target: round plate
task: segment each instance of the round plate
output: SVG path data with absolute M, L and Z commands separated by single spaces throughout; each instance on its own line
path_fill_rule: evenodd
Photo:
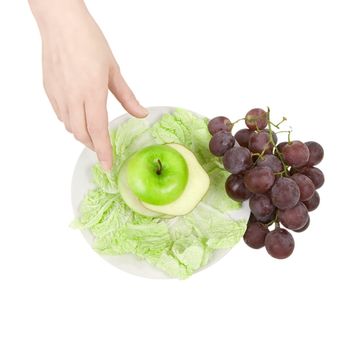
M 73 175 L 71 189 L 71 196 L 73 209 L 75 217 L 79 217 L 79 207 L 81 202 L 89 189 L 94 188 L 91 178 L 91 167 L 98 161 L 94 152 L 87 148 L 85 148 L 78 159 Z M 148 278 L 171 278 L 160 270 L 141 259 L 131 254 L 118 255 L 114 256 L 99 254 L 102 258 L 123 271 L 136 275 Z M 152 107 L 148 108 L 149 114 L 144 120 L 151 125 L 159 119 L 166 113 L 172 113 L 176 108 L 164 106 L 160 107 Z M 248 220 L 250 212 L 247 202 L 244 202 L 241 209 L 233 211 L 230 216 L 234 219 L 243 219 Z M 214 252 L 207 265 L 197 270 L 197 272 L 202 270 L 210 266 L 227 254 L 230 249 L 221 249 Z M 127 120 L 134 117 L 128 114 L 124 114 L 110 122 L 110 128 L 114 129 Z M 83 229 L 82 234 L 87 241 L 92 247 L 94 239 L 89 231 Z M 198 117 L 202 117 L 198 113 L 191 112 Z

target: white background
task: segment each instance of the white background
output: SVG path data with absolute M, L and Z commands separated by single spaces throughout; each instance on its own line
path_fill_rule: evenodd
M 349 40 L 350 24 L 345 1 L 267 1 L 251 0 L 239 1 L 141 0 L 115 1 L 91 0 L 86 3 L 106 35 L 127 79 L 141 102 L 146 105 L 169 105 L 185 107 L 211 117 L 222 114 L 236 119 L 253 107 L 270 105 L 274 120 L 286 114 L 296 139 L 318 141 L 324 145 L 326 155 L 321 167 L 326 174 L 326 184 L 320 191 L 322 203 L 319 209 L 311 214 L 312 223 L 308 231 L 295 235 L 296 247 L 292 256 L 283 262 L 270 258 L 264 250 L 253 251 L 242 242 L 217 264 L 185 281 L 169 280 L 149 280 L 126 274 L 108 264 L 90 249 L 79 232 L 67 228 L 73 216 L 70 201 L 70 181 L 75 162 L 82 148 L 56 119 L 44 94 L 41 83 L 41 45 L 37 28 L 25 1 L 0 1 L 0 150 L 1 154 L 0 191 L 0 348 L 5 350 L 20 349 L 272 349 L 349 349 L 349 269 L 350 265 L 349 172 L 345 170 L 349 149 Z M 111 97 L 109 102 L 110 120 L 124 112 Z

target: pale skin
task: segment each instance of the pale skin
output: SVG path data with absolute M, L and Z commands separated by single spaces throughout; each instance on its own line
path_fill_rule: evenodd
M 104 170 L 110 170 L 112 166 L 112 150 L 108 130 L 108 115 L 106 106 L 108 91 L 111 91 L 127 112 L 138 118 L 146 117 L 148 112 L 137 100 L 121 74 L 118 64 L 102 32 L 91 16 L 82 0 L 28 0 L 39 28 L 42 40 L 43 78 L 45 91 L 58 118 L 73 135 L 78 140 L 95 152 Z

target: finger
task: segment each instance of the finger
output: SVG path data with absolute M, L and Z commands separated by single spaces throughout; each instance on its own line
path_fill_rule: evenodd
M 71 133 L 72 131 L 69 118 L 69 110 L 68 112 L 67 104 L 65 103 L 63 98 L 61 98 L 59 94 L 55 94 L 49 89 L 45 83 L 44 84 L 44 88 L 50 102 L 58 119 L 62 122 L 63 122 L 66 130 Z
M 109 82 L 109 89 L 118 100 L 127 112 L 134 116 L 138 118 L 143 118 L 148 115 L 148 111 L 143 107 L 140 104 L 137 100 L 134 94 L 130 88 L 127 84 L 120 72 L 119 68 L 116 65 L 111 71 Z
M 43 86 L 48 98 L 55 113 L 58 119 L 62 122 L 63 120 L 55 95 L 52 90 L 52 89 L 49 88 L 49 86 L 45 80 L 43 82 Z
M 62 122 L 64 123 L 65 127 L 68 132 L 72 133 L 72 129 L 70 124 L 69 113 L 68 107 L 65 106 L 67 105 L 62 104 L 58 104 L 60 112 L 60 114 L 62 117 Z
M 58 98 L 56 98 L 57 106 L 61 120 L 64 124 L 65 127 L 68 132 L 72 133 L 69 116 L 69 110 L 67 104 Z
M 69 118 L 68 118 L 64 120 L 64 125 L 66 130 L 70 133 L 72 133 L 72 130 L 70 124 Z
M 58 119 L 62 122 L 63 120 L 62 115 L 61 117 L 61 113 L 59 109 L 58 104 L 55 98 L 49 94 L 47 94 L 48 97 L 52 107 Z
M 58 118 L 64 125 L 67 131 L 71 133 L 72 132 L 70 124 L 68 107 L 63 98 L 56 94 L 54 98 L 50 95 L 48 95 L 48 96 L 51 102 L 55 112 Z
M 108 116 L 106 108 L 106 100 L 107 96 L 102 96 L 104 97 L 97 98 L 93 101 L 89 100 L 85 101 L 86 120 L 87 126 L 87 130 L 89 134 L 91 139 L 98 158 L 102 166 L 106 170 L 110 170 L 112 166 L 112 162 L 113 158 L 112 153 L 112 148 L 109 135 L 108 126 Z
M 70 127 L 75 138 L 86 146 L 92 150 L 94 150 L 93 144 L 87 129 L 84 104 L 82 100 L 81 103 L 76 103 L 72 104 L 69 108 L 69 121 Z

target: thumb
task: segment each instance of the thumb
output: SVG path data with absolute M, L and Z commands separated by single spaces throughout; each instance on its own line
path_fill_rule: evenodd
M 122 76 L 118 66 L 112 68 L 110 75 L 109 82 L 109 89 L 121 104 L 128 113 L 138 118 L 143 118 L 147 116 L 149 112 L 138 102 L 134 94 Z

